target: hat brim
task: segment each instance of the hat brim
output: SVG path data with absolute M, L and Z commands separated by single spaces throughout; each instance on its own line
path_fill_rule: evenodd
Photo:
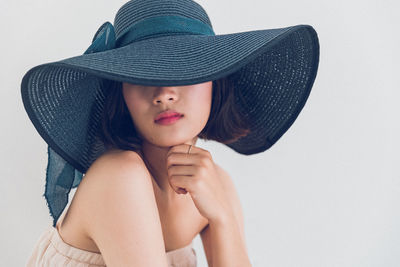
M 135 42 L 123 47 L 90 54 L 85 54 L 50 63 L 42 64 L 35 68 L 49 67 L 49 65 L 69 68 L 95 75 L 107 79 L 144 85 L 161 86 L 174 86 L 194 84 L 217 79 L 229 75 L 242 67 L 284 39 L 296 32 L 302 35 L 316 33 L 310 25 L 297 25 L 284 28 L 259 30 L 217 35 L 180 35 L 164 36 Z M 34 67 L 31 71 L 37 71 Z M 300 46 L 305 44 L 296 44 Z M 304 30 L 308 30 L 307 34 Z
M 60 155 L 80 171 L 84 173 L 96 157 L 105 149 L 100 146 L 93 150 L 94 140 L 88 140 L 88 135 L 93 129 L 89 128 L 82 131 L 82 127 L 98 117 L 93 114 L 93 110 L 100 110 L 100 106 L 94 107 L 93 103 L 101 96 L 101 92 L 95 92 L 89 88 L 101 88 L 102 79 L 113 80 L 135 84 L 159 86 L 174 86 L 195 84 L 218 79 L 237 72 L 241 80 L 254 83 L 253 89 L 246 84 L 239 90 L 246 90 L 248 103 L 241 103 L 242 112 L 249 112 L 248 106 L 252 99 L 265 97 L 249 115 L 254 123 L 252 126 L 263 131 L 255 131 L 228 146 L 241 154 L 252 154 L 264 151 L 277 141 L 295 120 L 307 99 L 316 76 L 319 59 L 319 46 L 317 34 L 310 25 L 297 25 L 284 28 L 251 31 L 211 36 L 203 35 L 182 35 L 164 36 L 151 39 L 138 41 L 123 47 L 96 53 L 82 55 L 51 63 L 42 64 L 29 70 L 23 78 L 21 86 L 23 102 L 29 116 L 42 138 Z M 274 96 L 276 101 L 281 102 L 281 107 L 277 104 L 267 113 L 270 117 L 255 120 L 268 103 L 269 96 Z M 262 94 L 261 89 L 266 87 L 267 82 L 271 86 L 280 85 L 278 89 Z M 258 125 L 262 122 L 265 124 L 269 119 L 271 125 Z M 285 98 L 291 97 L 291 102 L 287 100 L 284 105 Z M 269 130 L 265 127 L 274 126 L 275 128 Z M 290 111 L 285 115 L 285 108 Z

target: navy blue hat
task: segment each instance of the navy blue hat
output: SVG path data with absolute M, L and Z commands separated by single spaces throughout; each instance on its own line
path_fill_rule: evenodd
M 98 29 L 90 45 L 82 55 L 36 66 L 29 70 L 22 79 L 21 90 L 23 103 L 28 115 L 38 132 L 48 145 L 48 160 L 45 195 L 55 225 L 67 203 L 70 189 L 77 187 L 88 168 L 105 150 L 105 146 L 99 137 L 101 118 L 107 85 L 110 80 L 150 86 L 175 86 L 197 84 L 229 76 L 232 80 L 234 90 L 240 90 L 242 98 L 235 98 L 239 110 L 250 123 L 251 133 L 226 146 L 239 153 L 249 155 L 265 151 L 278 141 L 294 122 L 305 104 L 315 80 L 319 61 L 319 43 L 316 31 L 309 25 L 298 25 L 282 28 L 258 30 L 216 35 L 206 11 L 197 3 L 191 0 L 133 0 L 126 3 L 118 10 L 113 24 L 106 22 Z

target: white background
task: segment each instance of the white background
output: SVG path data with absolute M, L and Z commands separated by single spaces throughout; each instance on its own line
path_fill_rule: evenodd
M 216 1 L 204 0 L 199 2 L 206 10 L 217 34 L 283 27 L 299 24 L 311 24 L 316 30 L 320 40 L 320 61 L 319 70 L 310 96 L 301 114 L 285 135 L 271 148 L 263 153 L 250 156 L 241 155 L 219 143 L 198 141 L 197 145 L 210 151 L 217 162 L 230 173 L 238 190 L 244 211 L 246 240 L 251 261 L 254 267 L 275 266 L 280 267 L 299 266 L 306 267 L 335 266 L 358 267 L 375 266 L 400 267 L 400 175 L 399 171 L 400 129 L 399 57 L 400 37 L 398 13 L 399 5 L 395 0 L 339 1 L 274 1 L 252 0 L 242 1 L 222 0 Z M 116 11 L 126 1 L 84 0 L 60 0 L 10 1 L 0 0 L 1 43 L 0 80 L 1 151 L 0 156 L 0 212 L 0 257 L 2 266 L 23 266 L 40 234 L 51 224 L 51 218 L 43 196 L 47 158 L 47 146 L 36 131 L 25 112 L 20 95 L 20 82 L 25 72 L 36 65 L 82 54 L 89 45 L 96 30 L 105 21 L 113 22 Z M 200 236 L 196 236 L 193 244 L 198 256 L 198 267 L 207 266 Z

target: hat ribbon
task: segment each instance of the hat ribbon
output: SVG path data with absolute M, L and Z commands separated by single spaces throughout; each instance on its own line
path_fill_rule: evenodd
M 114 27 L 109 21 L 102 24 L 95 34 L 91 44 L 84 54 L 100 52 L 120 47 L 125 46 L 135 41 L 146 39 L 152 37 L 167 35 L 192 34 L 197 35 L 215 35 L 214 31 L 208 24 L 204 23 L 199 20 L 176 15 L 170 16 L 160 16 L 152 17 L 136 22 L 122 32 L 117 39 Z

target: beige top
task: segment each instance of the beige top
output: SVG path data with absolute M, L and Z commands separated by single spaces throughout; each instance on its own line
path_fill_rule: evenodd
M 50 226 L 40 237 L 35 246 L 32 254 L 28 260 L 26 267 L 81 267 L 106 266 L 100 253 L 91 252 L 74 247 L 64 242 L 55 227 Z M 169 267 L 197 267 L 196 251 L 192 248 L 192 243 L 184 247 L 167 252 L 166 253 Z

